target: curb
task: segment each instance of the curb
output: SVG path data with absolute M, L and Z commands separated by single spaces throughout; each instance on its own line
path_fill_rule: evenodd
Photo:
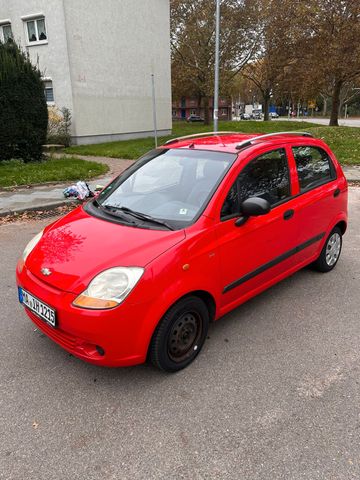
M 6 210 L 2 212 L 0 212 L 0 218 L 2 218 L 11 215 L 22 214 L 27 212 L 46 211 L 50 211 L 59 207 L 71 204 L 76 204 L 77 200 L 78 199 L 71 199 L 69 200 L 65 200 L 57 202 L 49 203 L 46 205 L 20 208 L 15 210 Z

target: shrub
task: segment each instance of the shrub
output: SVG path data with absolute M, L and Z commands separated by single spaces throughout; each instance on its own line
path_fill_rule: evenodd
M 14 158 L 26 161 L 39 160 L 42 156 L 42 147 L 46 139 L 48 112 L 41 79 L 41 74 L 37 67 L 31 64 L 28 54 L 24 53 L 14 42 L 8 42 L 4 44 L 0 42 L 0 161 Z
M 71 135 L 70 131 L 71 123 L 71 114 L 70 110 L 64 107 L 60 111 L 57 107 L 53 106 L 48 109 L 49 117 L 47 135 L 47 144 L 60 144 L 66 146 L 70 146 Z

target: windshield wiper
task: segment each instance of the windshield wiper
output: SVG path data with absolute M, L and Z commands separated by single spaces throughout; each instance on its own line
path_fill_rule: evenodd
M 100 204 L 97 200 L 94 200 L 93 204 L 94 203 L 96 207 L 103 211 L 120 219 L 125 223 L 131 225 L 136 225 L 136 222 L 130 220 L 124 216 L 119 213 L 117 207 L 113 207 L 108 205 L 104 205 Z
M 174 230 L 174 228 L 165 221 L 151 216 L 137 211 L 135 211 L 127 207 L 121 206 L 123 207 L 111 207 L 125 212 L 134 217 L 143 220 L 148 221 L 159 224 L 164 226 L 170 230 Z

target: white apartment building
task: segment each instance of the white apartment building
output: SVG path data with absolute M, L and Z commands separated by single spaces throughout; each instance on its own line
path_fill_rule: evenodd
M 148 136 L 152 134 L 153 128 L 152 86 L 151 74 L 155 79 L 156 107 L 158 130 L 161 134 L 170 133 L 171 125 L 170 25 L 170 13 L 169 0 L 0 0 L 0 40 L 5 41 L 10 37 L 27 50 L 33 63 L 37 63 L 43 75 L 45 93 L 48 104 L 69 108 L 73 117 L 72 138 L 73 144 L 85 144 Z

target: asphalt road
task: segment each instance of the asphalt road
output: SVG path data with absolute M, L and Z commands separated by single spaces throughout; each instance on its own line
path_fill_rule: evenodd
M 0 289 L 1 301 L 0 326 L 0 478 L 8 480 L 98 479 L 215 479 L 268 480 L 277 479 L 336 480 L 360 478 L 360 246 L 360 188 L 351 190 L 350 227 L 345 237 L 342 257 L 334 272 L 322 275 L 306 268 L 231 313 L 210 328 L 210 337 L 195 364 L 175 375 L 166 375 L 146 366 L 123 369 L 105 369 L 89 365 L 69 355 L 34 329 L 17 300 L 14 276 L 15 263 L 25 244 L 46 222 L 23 222 L 0 227 Z

